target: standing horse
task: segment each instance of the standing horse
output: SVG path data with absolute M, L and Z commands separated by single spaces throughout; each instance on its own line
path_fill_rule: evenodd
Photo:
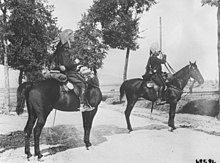
M 33 155 L 30 152 L 30 136 L 34 126 L 34 144 L 35 154 L 39 159 L 43 156 L 40 151 L 39 142 L 39 138 L 42 130 L 45 124 L 47 118 L 49 114 L 53 109 L 53 108 L 62 111 L 79 111 L 80 102 L 78 96 L 72 91 L 67 92 L 63 91 L 61 87 L 61 83 L 54 79 L 47 79 L 37 83 L 33 83 L 27 82 L 20 85 L 17 90 L 17 105 L 16 110 L 17 114 L 21 114 L 23 111 L 25 100 L 26 100 L 28 115 L 28 120 L 24 130 L 25 134 L 25 153 L 28 159 Z M 90 137 L 90 132 L 92 125 L 93 119 L 96 113 L 102 98 L 101 92 L 98 86 L 94 86 L 97 84 L 98 80 L 97 76 L 95 76 L 93 81 L 88 83 L 87 95 L 88 102 L 94 109 L 90 111 L 82 112 L 84 132 L 84 141 L 85 145 L 88 149 L 91 145 L 89 137 Z
M 168 126 L 171 127 L 170 130 L 171 131 L 175 130 L 176 128 L 174 124 L 174 120 L 176 109 L 177 102 L 181 99 L 181 96 L 183 92 L 183 90 L 187 83 L 190 78 L 192 78 L 200 84 L 204 84 L 204 80 L 196 64 L 196 63 L 197 62 L 193 63 L 190 62 L 190 64 L 186 66 L 177 72 L 173 75 L 173 79 L 169 82 L 167 84 L 167 88 L 165 92 L 163 93 L 163 97 L 166 101 L 166 103 L 170 104 L 169 115 Z M 142 80 L 144 79 L 131 79 L 122 83 L 121 87 L 120 88 L 120 101 L 121 101 L 124 95 L 125 94 L 126 94 L 127 102 L 127 106 L 125 111 L 125 115 L 127 124 L 127 128 L 129 132 L 133 130 L 131 126 L 130 119 L 130 115 L 133 108 L 135 104 L 140 97 L 142 97 L 147 100 L 152 101 L 152 106 L 153 108 L 153 104 L 157 99 L 157 93 L 153 87 L 147 87 L 147 83 Z

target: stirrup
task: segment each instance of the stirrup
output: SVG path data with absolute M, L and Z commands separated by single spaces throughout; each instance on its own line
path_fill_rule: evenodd
M 165 101 L 161 101 L 163 100 L 159 101 L 156 101 L 156 105 L 163 105 L 167 102 Z
M 68 82 L 67 81 L 66 87 L 67 85 L 68 89 L 73 90 L 74 87 L 72 83 Z
M 64 92 L 68 92 L 69 90 L 69 88 L 64 84 L 62 87 L 62 88 Z

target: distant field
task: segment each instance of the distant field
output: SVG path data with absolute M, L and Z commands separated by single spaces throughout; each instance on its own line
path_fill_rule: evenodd
M 114 95 L 116 93 L 117 95 L 119 90 L 120 84 L 115 84 L 113 85 L 101 85 L 100 87 L 103 94 L 104 95 L 110 95 L 108 94 Z M 13 110 L 15 109 L 16 105 L 16 92 L 17 88 L 10 88 L 10 106 L 12 109 Z M 4 88 L 0 88 L 0 110 L 3 107 L 4 103 Z
M 15 108 L 16 104 L 16 89 L 18 88 L 10 88 L 10 106 L 13 110 Z M 4 88 L 0 88 L 0 108 L 2 108 L 4 104 Z
M 187 97 L 191 99 L 191 100 L 201 98 L 218 98 L 217 92 L 215 91 L 218 91 L 218 83 L 215 81 L 206 81 L 203 85 L 198 88 L 194 88 L 193 91 L 194 93 L 190 95 L 187 95 Z M 121 83 L 117 84 L 104 84 L 100 85 L 100 88 L 103 94 L 103 95 L 112 96 L 118 96 L 119 94 L 119 90 Z M 18 88 L 11 88 L 10 91 L 10 105 L 13 111 L 15 109 L 16 105 L 16 89 Z M 4 88 L 0 88 L 0 108 L 2 108 L 4 103 Z M 186 92 L 189 92 L 188 86 L 186 86 L 187 87 L 183 90 Z M 184 94 L 183 95 L 184 97 Z

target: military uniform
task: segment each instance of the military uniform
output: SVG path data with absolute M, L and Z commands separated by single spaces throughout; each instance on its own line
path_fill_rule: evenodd
M 158 104 L 161 103 L 161 96 L 162 92 L 164 89 L 166 85 L 162 75 L 162 64 L 165 64 L 166 62 L 166 55 L 162 55 L 162 59 L 158 58 L 161 52 L 160 53 L 159 47 L 157 43 L 153 43 L 151 46 L 150 51 L 150 55 L 146 68 L 146 72 L 143 76 L 143 77 L 145 81 L 152 80 L 159 86 L 160 86 L 160 88 L 158 92 Z
M 152 55 L 149 59 L 147 67 L 147 69 L 151 69 L 147 71 L 153 71 L 150 73 L 152 73 L 151 77 L 152 77 L 156 84 L 160 86 L 165 86 L 165 83 L 162 76 L 162 67 L 161 65 L 166 63 L 166 59 L 164 58 L 161 59 L 156 56 L 157 55 Z
M 59 68 L 66 75 L 68 80 L 72 83 L 80 88 L 80 98 L 81 108 L 82 110 L 86 110 L 90 108 L 89 107 L 86 97 L 86 86 L 87 88 L 86 80 L 85 76 L 81 72 L 79 68 L 79 60 L 72 55 L 71 48 L 71 42 L 69 42 L 73 40 L 73 38 L 71 30 L 64 30 L 60 35 L 60 41 L 57 46 L 57 49 L 54 54 L 55 59 L 55 63 Z

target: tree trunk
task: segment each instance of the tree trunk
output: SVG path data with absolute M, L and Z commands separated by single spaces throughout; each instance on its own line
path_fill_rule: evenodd
M 23 71 L 21 69 L 19 75 L 18 80 L 18 84 L 21 85 L 22 83 L 23 75 Z
M 218 79 L 219 83 L 219 98 L 220 96 L 220 5 L 218 5 L 217 16 L 217 20 L 218 28 L 217 26 L 218 30 L 218 41 L 217 45 L 218 57 L 218 65 L 219 77 L 219 81 Z M 220 118 L 220 99 L 219 102 L 219 111 L 218 118 Z
M 127 78 L 127 73 L 128 65 L 129 57 L 130 49 L 131 48 L 127 47 L 126 55 L 124 69 L 123 80 L 124 82 Z
M 5 83 L 4 98 L 4 104 L 2 112 L 6 114 L 10 113 L 9 112 L 10 104 L 10 95 L 9 80 L 9 72 L 8 63 L 7 48 L 7 44 L 6 40 L 2 41 L 4 42 L 4 51 L 5 49 L 4 54 L 4 69 Z

